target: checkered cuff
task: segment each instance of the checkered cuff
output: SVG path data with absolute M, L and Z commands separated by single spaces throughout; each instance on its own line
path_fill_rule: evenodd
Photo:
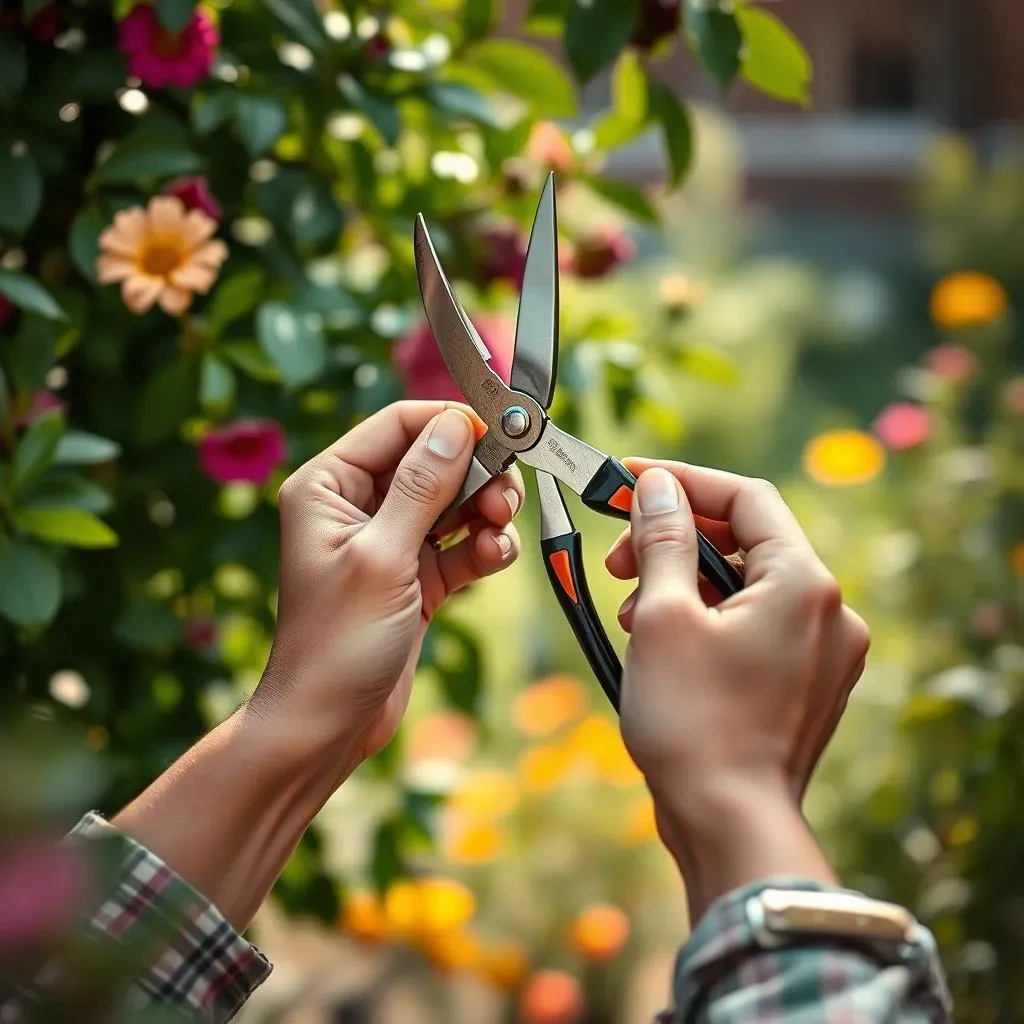
M 266 958 L 232 928 L 217 909 L 154 854 L 106 822 L 98 814 L 89 813 L 64 837 L 67 842 L 95 841 L 109 843 L 115 855 L 112 874 L 101 903 L 89 910 L 82 924 L 82 934 L 98 943 L 117 943 L 119 953 L 126 953 L 132 965 L 132 980 L 127 1009 L 139 1009 L 156 1003 L 182 1012 L 183 1017 L 219 1024 L 231 1019 L 256 987 L 268 977 L 272 968 Z M 51 995 L 59 999 L 65 970 L 58 961 L 45 966 L 32 985 L 21 990 L 16 996 L 0 992 L 0 1024 L 34 1018 L 30 1005 Z

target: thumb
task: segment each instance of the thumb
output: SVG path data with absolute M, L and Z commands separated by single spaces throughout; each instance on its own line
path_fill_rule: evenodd
M 431 420 L 413 443 L 396 469 L 386 496 L 367 528 L 379 532 L 380 542 L 399 549 L 415 558 L 430 529 L 458 493 L 464 481 L 472 455 L 475 434 L 471 421 L 462 411 L 447 409 Z
M 638 608 L 653 595 L 671 592 L 682 594 L 700 604 L 698 588 L 698 553 L 695 522 L 687 497 L 677 479 L 664 468 L 657 467 L 646 470 L 638 479 L 631 514 L 631 537 L 638 568 L 640 587 L 637 599 Z

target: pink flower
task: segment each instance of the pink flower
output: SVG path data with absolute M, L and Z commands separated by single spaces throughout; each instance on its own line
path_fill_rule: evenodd
M 216 625 L 213 619 L 208 616 L 195 615 L 190 617 L 185 621 L 183 629 L 183 637 L 186 646 L 192 649 L 201 650 L 208 648 L 213 645 L 217 636 Z
M 10 319 L 14 311 L 14 305 L 2 294 L 0 294 L 0 329 Z
M 185 28 L 180 33 L 172 33 L 163 28 L 153 8 L 147 4 L 140 4 L 120 23 L 118 46 L 128 57 L 128 72 L 141 80 L 144 85 L 153 88 L 173 87 L 188 88 L 207 77 L 211 70 L 219 40 L 219 31 L 207 12 L 197 8 Z
M 271 475 L 287 458 L 287 445 L 282 427 L 274 421 L 250 419 L 237 421 L 211 431 L 201 439 L 199 455 L 201 467 L 206 474 L 218 483 L 247 482 L 264 485 Z
M 364 50 L 367 57 L 372 60 L 377 60 L 386 56 L 392 51 L 392 45 L 388 37 L 382 33 L 378 33 L 372 37 L 365 43 Z
M 1024 416 L 1024 376 L 1020 376 L 1011 380 L 1006 386 L 1004 394 L 1004 398 L 1008 409 L 1012 414 L 1019 416 Z
M 484 226 L 477 238 L 478 248 L 478 265 L 479 282 L 483 287 L 497 280 L 508 280 L 519 290 L 522 286 L 526 257 L 526 248 L 522 232 L 516 224 L 510 222 L 506 223 L 491 224 Z
M 54 935 L 64 926 L 70 925 L 82 906 L 90 888 L 90 866 L 77 848 L 34 842 L 6 852 L 0 857 L 0 951 L 22 951 L 31 943 Z
M 449 400 L 465 402 L 465 398 L 449 374 L 429 326 L 422 321 L 402 338 L 393 351 L 393 361 L 402 380 L 405 397 L 416 400 Z M 473 317 L 474 324 L 492 355 L 491 366 L 507 384 L 510 378 L 514 339 L 510 324 L 505 318 L 482 315 Z
M 977 367 L 977 359 L 967 348 L 951 343 L 946 343 L 935 348 L 928 353 L 925 359 L 927 367 L 937 376 L 946 380 L 957 383 L 968 380 L 974 373 Z
M 222 209 L 210 191 L 208 182 L 204 177 L 198 176 L 178 179 L 163 189 L 164 194 L 175 196 L 181 200 L 187 211 L 198 209 L 212 219 L 219 222 L 222 217 Z
M 930 412 L 921 406 L 909 403 L 893 403 L 884 409 L 874 421 L 872 428 L 877 437 L 891 450 L 898 451 L 915 447 L 927 441 L 932 431 L 932 422 Z
M 582 278 L 596 278 L 605 276 L 617 266 L 632 259 L 635 254 L 635 245 L 629 237 L 618 228 L 605 227 L 596 229 L 579 240 L 576 245 L 572 268 L 575 274 Z
M 31 405 L 22 416 L 17 424 L 22 427 L 30 426 L 48 412 L 55 410 L 65 411 L 67 407 L 56 395 L 45 389 L 36 392 L 33 396 Z
M 972 617 L 972 627 L 975 634 L 982 639 L 994 639 L 1000 636 L 1006 626 L 1006 616 L 1002 605 L 996 602 L 987 602 L 979 605 L 975 608 Z
M 53 2 L 40 9 L 25 25 L 29 33 L 36 41 L 44 43 L 52 41 L 58 33 L 60 26 L 60 11 L 57 3 Z

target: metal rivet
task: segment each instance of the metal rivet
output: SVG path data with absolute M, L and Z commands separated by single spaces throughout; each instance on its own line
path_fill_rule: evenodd
M 514 438 L 522 437 L 530 428 L 530 417 L 526 410 L 518 406 L 512 406 L 503 413 L 502 420 L 502 427 L 507 436 Z

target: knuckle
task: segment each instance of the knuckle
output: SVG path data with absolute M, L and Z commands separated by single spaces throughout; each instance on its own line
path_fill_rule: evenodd
M 845 608 L 845 629 L 854 658 L 858 662 L 866 657 L 871 645 L 871 637 L 869 628 L 863 618 L 851 609 Z
M 432 504 L 438 502 L 441 492 L 441 481 L 436 472 L 422 463 L 400 464 L 394 475 L 392 487 L 401 497 L 419 504 Z
M 663 634 L 670 634 L 678 629 L 681 622 L 689 618 L 690 604 L 684 594 L 671 590 L 663 590 L 644 598 L 643 593 L 638 597 L 633 615 L 633 635 L 646 633 Z
M 804 581 L 803 590 L 806 602 L 812 609 L 823 615 L 832 615 L 838 613 L 842 607 L 842 592 L 839 584 L 835 578 L 827 569 L 819 565 L 808 573 Z
M 645 522 L 637 538 L 641 550 L 646 551 L 655 547 L 663 550 L 672 549 L 690 552 L 696 545 L 696 536 L 692 526 L 679 517 L 671 515 L 663 515 Z
M 390 546 L 374 542 L 368 530 L 361 530 L 344 546 L 345 557 L 350 569 L 358 579 L 371 579 L 383 577 L 390 572 L 392 559 Z
M 753 478 L 749 485 L 752 490 L 763 497 L 772 501 L 781 501 L 782 499 L 780 491 L 774 483 L 767 479 L 763 478 Z
M 277 501 L 279 508 L 287 510 L 298 504 L 306 490 L 307 475 L 304 468 L 300 468 L 287 477 L 278 490 Z

